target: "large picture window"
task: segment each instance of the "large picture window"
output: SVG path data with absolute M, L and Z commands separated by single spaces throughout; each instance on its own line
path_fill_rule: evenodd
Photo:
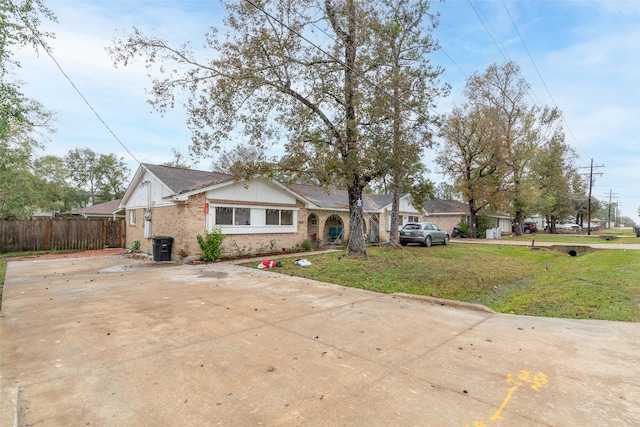
M 266 212 L 266 225 L 280 225 L 280 210 L 276 209 L 267 209 Z
M 266 224 L 279 226 L 280 225 L 293 225 L 293 210 L 267 209 L 266 212 Z
M 218 225 L 233 225 L 233 207 L 216 207 L 215 224 Z
M 297 231 L 296 223 L 297 219 L 297 209 L 291 209 L 268 208 L 260 206 L 253 207 L 235 206 L 216 206 L 211 206 L 211 213 L 207 220 L 210 226 L 217 226 L 222 228 L 225 233 L 236 234 L 284 233 L 292 233 Z
M 250 225 L 250 214 L 251 210 L 248 208 L 234 208 L 235 213 L 234 214 L 234 225 Z
M 281 210 L 281 220 L 280 225 L 293 225 L 293 211 L 291 210 Z

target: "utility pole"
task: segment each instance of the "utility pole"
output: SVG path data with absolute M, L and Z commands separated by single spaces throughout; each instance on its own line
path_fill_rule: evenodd
M 611 217 L 612 201 L 612 197 L 615 195 L 617 198 L 617 193 L 613 193 L 611 188 L 610 191 L 608 195 L 609 199 L 608 206 L 607 227 L 609 229 L 613 228 L 611 224 Z
M 589 193 L 588 197 L 587 220 L 587 235 L 590 235 L 591 227 L 590 228 L 591 220 L 591 202 L 593 182 L 593 175 L 594 175 L 593 171 L 594 167 L 599 168 L 605 165 L 599 165 L 593 166 L 593 157 L 591 160 L 589 176 Z M 598 173 L 601 175 L 603 173 Z

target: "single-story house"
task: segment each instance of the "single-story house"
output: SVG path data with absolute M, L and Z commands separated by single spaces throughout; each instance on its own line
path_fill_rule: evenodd
M 346 191 L 299 184 L 287 185 L 261 176 L 248 181 L 234 181 L 233 176 L 221 173 L 141 163 L 119 206 L 126 209 L 127 221 L 126 246 L 130 247 L 135 241 L 139 241 L 142 252 L 152 253 L 154 236 L 173 237 L 171 259 L 178 259 L 201 254 L 196 235 L 218 228 L 226 235 L 222 248 L 225 254 L 270 252 L 299 247 L 306 239 L 314 246 L 343 243 L 348 239 L 349 225 L 348 195 Z M 365 219 L 364 232 L 370 242 L 388 241 L 392 198 L 387 195 L 363 194 L 363 208 Z M 404 222 L 422 218 L 422 211 L 414 207 L 408 194 L 403 194 L 400 200 L 400 212 Z
M 120 206 L 121 199 L 116 199 L 111 201 L 94 205 L 76 209 L 73 210 L 62 215 L 67 216 L 89 218 L 106 218 L 115 220 L 116 219 L 125 217 L 125 211 Z
M 470 218 L 468 205 L 464 203 L 453 201 L 437 199 L 427 200 L 423 205 L 427 218 L 426 220 L 435 224 L 442 229 L 449 232 L 451 234 L 454 228 L 461 222 L 468 222 Z M 492 224 L 492 228 L 499 228 L 502 233 L 511 233 L 511 217 L 507 214 L 491 211 L 481 210 L 478 214 L 487 216 L 490 220 Z

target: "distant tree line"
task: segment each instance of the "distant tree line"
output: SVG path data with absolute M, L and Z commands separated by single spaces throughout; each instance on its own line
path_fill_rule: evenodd
M 19 80 L 14 77 L 15 71 L 20 69 L 20 63 L 14 59 L 13 54 L 15 49 L 29 46 L 36 51 L 49 49 L 45 41 L 54 35 L 38 30 L 42 18 L 56 21 L 55 15 L 45 6 L 44 0 L 14 0 L 9 2 L 0 1 L 0 106 L 0 219 L 25 219 L 37 212 L 58 213 L 122 197 L 127 185 L 129 170 L 122 159 L 113 154 L 99 154 L 88 148 L 77 148 L 60 157 L 38 155 L 53 132 L 54 115 L 35 100 L 27 98 L 22 92 Z

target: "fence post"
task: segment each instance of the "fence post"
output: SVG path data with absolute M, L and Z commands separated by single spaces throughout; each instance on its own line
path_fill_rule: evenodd
M 121 248 L 125 248 L 126 242 L 126 219 L 120 219 L 119 222 L 119 226 L 120 246 Z
M 51 244 L 52 224 L 52 219 L 47 219 L 45 225 L 45 235 L 44 250 L 48 251 L 51 250 Z
M 100 249 L 105 249 L 107 246 L 107 221 L 109 220 L 103 219 L 102 220 L 102 237 L 103 235 L 102 242 L 103 243 L 102 246 L 104 246 Z

